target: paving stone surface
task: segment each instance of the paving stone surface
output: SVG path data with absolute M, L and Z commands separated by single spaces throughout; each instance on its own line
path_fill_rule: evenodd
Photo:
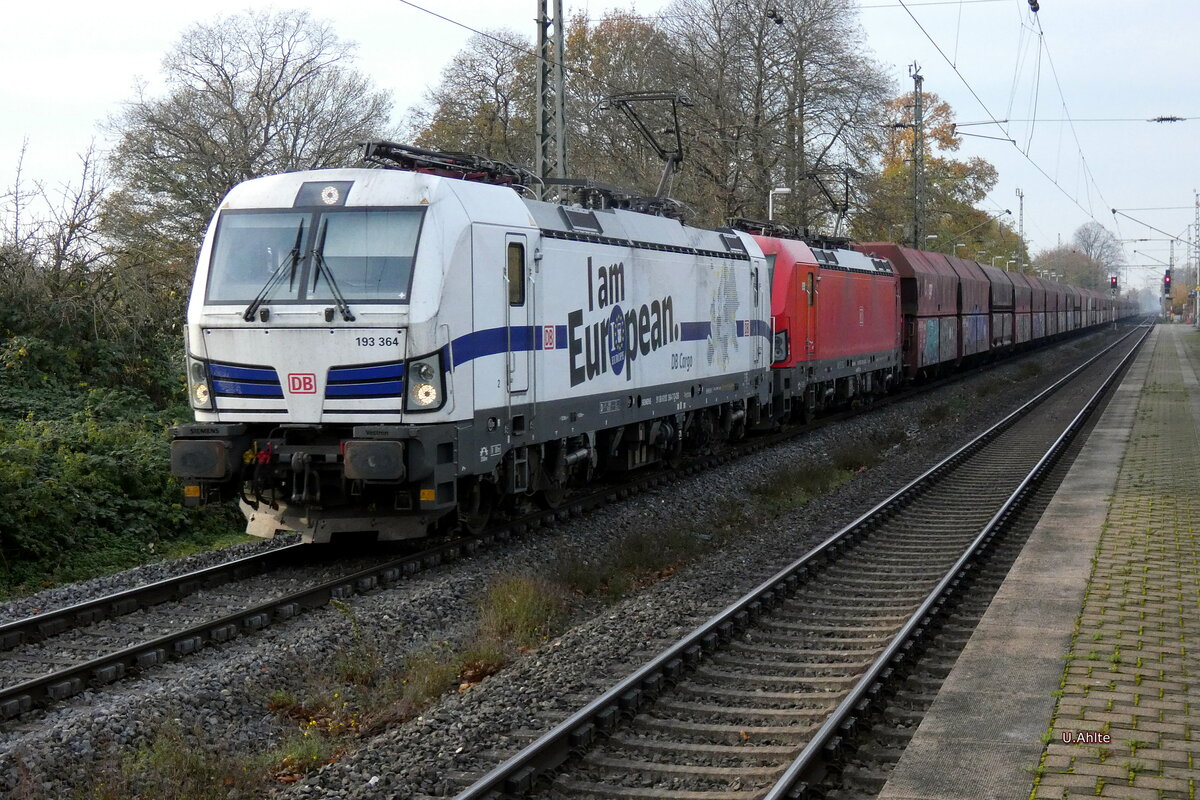
M 1061 691 L 1040 769 L 1029 797 L 1039 800 L 1067 797 L 1195 798 L 1200 775 L 1200 591 L 1200 411 L 1200 333 L 1186 326 L 1162 326 L 1155 342 L 1127 448 L 1107 514 L 1062 681 Z

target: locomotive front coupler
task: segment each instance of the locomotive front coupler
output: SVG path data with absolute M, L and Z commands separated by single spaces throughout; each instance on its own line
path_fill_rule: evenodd
M 313 454 L 305 452 L 293 452 L 291 458 L 290 465 L 293 476 L 293 489 L 290 502 L 295 505 L 306 504 L 318 504 L 320 500 L 320 477 L 312 466 Z

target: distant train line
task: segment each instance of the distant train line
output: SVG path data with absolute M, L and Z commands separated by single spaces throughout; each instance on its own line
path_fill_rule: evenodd
M 235 186 L 222 201 L 200 250 L 186 324 L 187 372 L 195 421 L 172 428 L 171 465 L 188 505 L 236 499 L 254 536 L 296 531 L 308 542 L 415 539 L 456 529 L 473 531 L 531 501 L 553 507 L 570 489 L 696 455 L 817 412 L 886 396 L 895 387 L 1131 316 L 1136 309 L 1113 292 L 1075 287 L 951 256 L 891 244 L 803 237 L 788 227 L 742 219 L 715 230 L 687 225 L 669 216 L 674 204 L 587 180 L 565 180 L 549 186 L 558 203 L 523 197 L 528 172 L 484 157 L 373 141 L 363 151 L 370 168 L 312 170 L 258 178 Z

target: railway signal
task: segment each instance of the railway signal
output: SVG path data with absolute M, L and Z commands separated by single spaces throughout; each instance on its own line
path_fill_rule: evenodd
M 1165 270 L 1163 282 L 1163 295 L 1169 295 L 1171 290 L 1171 283 L 1172 277 L 1170 268 Z
M 1110 276 L 1110 289 L 1115 292 L 1118 287 L 1118 280 L 1117 276 Z

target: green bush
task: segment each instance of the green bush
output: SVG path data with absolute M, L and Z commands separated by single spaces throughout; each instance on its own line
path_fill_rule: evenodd
M 143 562 L 179 541 L 228 534 L 237 524 L 228 508 L 195 511 L 181 508 L 179 486 L 169 474 L 169 455 L 163 420 L 148 415 L 139 420 L 115 417 L 115 410 L 133 399 L 116 390 L 97 390 L 91 394 L 91 405 L 65 419 L 0 421 L 0 593 L 25 592 L 59 580 L 73 580 Z

